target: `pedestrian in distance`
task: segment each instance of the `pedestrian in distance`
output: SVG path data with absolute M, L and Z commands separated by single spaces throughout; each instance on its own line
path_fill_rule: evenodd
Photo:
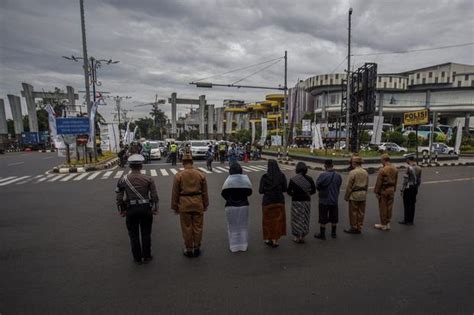
M 225 161 L 226 157 L 226 145 L 224 141 L 221 141 L 219 144 L 219 152 L 220 162 L 222 165 Z
M 223 185 L 221 193 L 222 197 L 226 200 L 225 209 L 228 229 L 229 247 L 231 252 L 246 251 L 248 247 L 248 231 L 249 209 L 249 203 L 248 198 L 252 193 L 252 185 L 247 175 L 243 174 L 242 168 L 238 163 L 234 163 L 230 166 L 229 175 Z
M 319 234 L 314 234 L 315 238 L 326 240 L 326 225 L 331 222 L 331 237 L 336 239 L 337 235 L 338 213 L 338 201 L 340 189 L 342 182 L 342 176 L 335 171 L 332 160 L 329 159 L 324 162 L 325 171 L 319 175 L 316 181 L 316 189 L 318 190 L 319 200 L 319 218 L 320 230 Z
M 285 175 L 281 171 L 276 160 L 269 158 L 268 163 L 267 171 L 261 178 L 259 188 L 259 193 L 263 194 L 262 203 L 262 224 L 264 243 L 274 248 L 279 246 L 278 240 L 282 237 L 286 235 L 286 224 L 285 201 L 283 193 L 287 191 L 287 180 Z
M 233 164 L 233 163 L 237 162 L 237 149 L 235 143 L 232 143 L 231 147 L 228 150 L 228 159 L 229 165 Z
M 206 154 L 206 161 L 207 169 L 210 171 L 212 171 L 212 163 L 214 159 L 214 154 L 213 150 L 212 145 L 209 145 Z
M 390 221 L 391 221 L 394 198 L 398 177 L 398 172 L 396 168 L 391 164 L 389 155 L 384 153 L 381 157 L 381 161 L 384 166 L 379 170 L 374 191 L 377 197 L 379 205 L 380 223 L 373 226 L 376 228 L 385 231 L 389 231 L 391 227 L 390 226 Z
M 198 257 L 201 253 L 201 248 L 203 229 L 204 213 L 207 209 L 209 205 L 207 181 L 205 175 L 201 172 L 193 167 L 193 160 L 191 154 L 184 154 L 182 161 L 184 169 L 175 175 L 172 191 L 171 209 L 180 216 L 180 223 L 185 246 L 184 253 L 185 257 Z
M 367 195 L 368 185 L 368 172 L 362 168 L 362 158 L 359 156 L 353 156 L 351 159 L 351 167 L 352 169 L 349 173 L 347 186 L 344 199 L 348 202 L 349 208 L 349 217 L 351 227 L 343 231 L 350 234 L 361 234 L 365 213 Z
M 178 147 L 173 140 L 170 145 L 170 149 L 171 162 L 172 166 L 176 166 L 177 160 L 177 155 Z
M 408 166 L 403 178 L 403 183 L 401 193 L 403 198 L 404 210 L 404 220 L 399 222 L 400 224 L 409 225 L 414 225 L 414 220 L 416 199 L 421 181 L 422 170 L 416 163 L 414 155 L 407 155 L 406 160 Z
M 153 216 L 158 214 L 158 203 L 159 199 L 153 179 L 149 176 L 140 173 L 144 159 L 142 155 L 134 154 L 128 160 L 132 172 L 124 176 L 118 181 L 116 192 L 116 200 L 119 212 L 122 217 L 126 217 L 126 225 L 130 240 L 132 253 L 135 263 L 140 264 L 152 261 L 151 246 L 151 236 Z
M 288 195 L 292 197 L 291 216 L 291 224 L 292 234 L 294 237 L 293 241 L 300 244 L 305 243 L 304 238 L 309 232 L 311 205 L 311 197 L 316 191 L 316 187 L 312 178 L 307 175 L 308 168 L 304 162 L 298 162 L 296 166 L 296 175 L 290 179 L 287 190 Z

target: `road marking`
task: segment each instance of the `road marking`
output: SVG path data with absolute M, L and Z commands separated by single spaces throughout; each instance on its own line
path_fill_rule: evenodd
M 169 176 L 169 175 L 166 170 L 167 169 L 160 169 L 162 175 L 165 176 Z
M 0 186 L 3 186 L 11 184 L 16 182 L 21 181 L 31 176 L 23 176 L 21 177 L 15 178 L 8 181 L 3 181 L 5 182 L 0 183 Z
M 157 175 L 157 173 L 155 169 L 151 169 L 150 171 L 150 175 L 153 177 L 156 177 Z
M 141 170 L 140 173 L 145 175 L 146 174 L 146 170 Z
M 221 171 L 216 168 L 212 168 L 212 171 L 216 173 L 222 173 L 222 171 Z
M 241 166 L 243 170 L 247 172 L 252 172 L 256 170 L 251 169 L 246 166 Z
M 7 177 L 5 178 L 0 180 L 0 183 L 4 181 L 6 181 L 14 178 L 17 176 L 9 176 L 11 177 Z
M 27 183 L 35 178 L 32 177 L 30 178 L 29 178 L 23 181 L 15 183 L 17 184 L 15 185 L 21 185 Z
M 66 175 L 64 174 L 60 174 L 62 175 L 58 175 L 48 180 L 48 182 L 52 182 L 56 181 Z
M 257 168 L 262 170 L 266 170 L 267 167 L 263 165 L 255 165 L 252 167 Z
M 39 179 L 36 183 L 39 183 L 51 178 L 51 177 L 55 176 L 54 174 L 50 174 L 48 175 L 47 175 Z
M 89 173 L 85 172 L 73 179 L 73 181 L 78 181 L 89 175 Z
M 9 166 L 14 166 L 23 164 L 26 162 L 15 162 L 17 163 L 13 163 L 6 165 Z
M 433 184 L 446 183 L 455 182 L 466 181 L 470 181 L 474 180 L 474 177 L 470 177 L 472 178 L 466 178 L 452 179 L 444 180 L 430 181 L 422 182 L 422 185 L 427 184 Z
M 221 170 L 225 172 L 227 172 L 227 169 L 226 169 L 222 167 L 214 167 L 217 169 Z
M 98 175 L 102 172 L 99 171 L 95 172 L 86 179 L 88 180 L 92 180 L 98 176 Z
M 207 174 L 211 174 L 213 172 L 211 172 L 206 169 L 202 167 L 199 167 L 197 168 Z
M 72 173 L 67 176 L 59 180 L 63 182 L 68 181 L 74 177 L 77 176 L 77 173 Z
M 106 179 L 110 177 L 110 175 L 114 172 L 112 171 L 108 171 L 104 173 L 102 177 L 102 179 Z
M 42 159 L 44 160 L 51 159 L 55 157 L 53 156 L 49 157 L 46 157 Z
M 169 169 L 174 175 L 178 173 L 179 172 L 175 169 L 171 168 L 172 169 Z
M 256 171 L 264 171 L 260 168 L 258 168 L 254 166 L 246 166 L 249 168 Z
M 123 170 L 119 170 L 119 172 L 118 170 L 114 177 L 116 179 L 120 178 L 124 172 Z

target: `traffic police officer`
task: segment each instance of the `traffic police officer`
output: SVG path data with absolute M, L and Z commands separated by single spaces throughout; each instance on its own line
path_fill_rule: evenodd
M 376 183 L 374 190 L 375 193 L 379 202 L 380 224 L 375 224 L 374 227 L 378 229 L 386 231 L 390 230 L 390 223 L 392 215 L 392 211 L 394 199 L 398 176 L 398 172 L 396 168 L 390 162 L 390 158 L 388 154 L 384 154 L 381 156 L 381 160 L 383 167 L 379 170 Z
M 151 252 L 151 234 L 153 218 L 158 212 L 158 202 L 159 200 L 155 184 L 151 177 L 140 173 L 144 161 L 144 157 L 138 154 L 134 154 L 129 157 L 128 161 L 131 169 L 131 173 L 124 176 L 118 181 L 116 192 L 117 194 L 116 199 L 119 213 L 122 217 L 126 217 L 126 224 L 131 244 L 132 253 L 134 260 L 137 264 L 147 263 L 151 261 L 152 257 Z M 141 243 L 140 240 L 140 233 L 141 235 Z
M 171 161 L 173 166 L 177 165 L 176 164 L 177 158 L 177 153 L 178 147 L 173 141 L 170 146 Z

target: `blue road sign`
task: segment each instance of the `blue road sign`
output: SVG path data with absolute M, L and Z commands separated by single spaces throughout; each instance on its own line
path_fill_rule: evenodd
M 90 132 L 89 117 L 71 117 L 69 118 L 57 118 L 56 121 L 57 134 L 64 135 L 70 135 L 87 134 Z
M 39 137 L 37 132 L 23 132 L 21 135 L 21 140 L 22 144 L 27 145 L 34 145 L 39 143 Z

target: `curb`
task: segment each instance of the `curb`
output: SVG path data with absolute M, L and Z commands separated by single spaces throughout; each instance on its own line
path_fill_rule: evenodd
M 74 167 L 54 167 L 52 170 L 53 173 L 65 174 L 66 173 L 82 173 L 86 172 L 97 171 L 111 168 L 119 164 L 119 160 L 116 156 L 115 158 L 113 158 L 107 162 L 99 165 L 94 166 Z

